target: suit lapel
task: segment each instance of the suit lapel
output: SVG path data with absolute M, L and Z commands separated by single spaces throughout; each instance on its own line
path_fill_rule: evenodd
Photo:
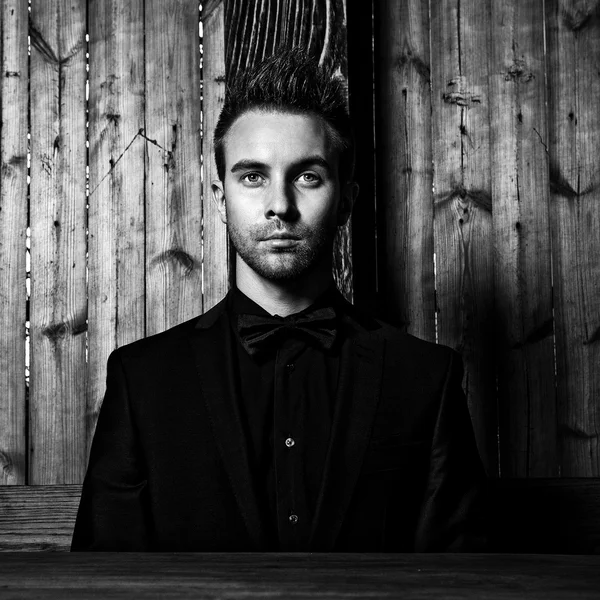
M 342 348 L 340 380 L 331 437 L 309 545 L 310 551 L 331 551 L 339 532 L 350 503 L 370 437 L 373 421 L 380 395 L 384 349 L 384 339 L 376 332 L 362 331 L 349 337 Z
M 233 366 L 235 364 L 231 333 L 224 300 L 200 318 L 190 340 L 194 351 L 196 368 L 200 378 L 202 395 L 207 408 L 215 438 L 237 502 L 250 536 L 259 550 L 265 548 L 267 541 L 258 506 L 248 455 L 246 440 L 237 402 L 236 379 Z

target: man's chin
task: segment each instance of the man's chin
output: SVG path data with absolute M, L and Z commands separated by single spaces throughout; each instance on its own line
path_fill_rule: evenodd
M 261 277 L 268 280 L 286 282 L 293 281 L 305 276 L 313 270 L 315 265 L 308 263 L 295 253 L 289 252 L 277 252 L 263 257 L 259 260 L 246 260 L 242 258 L 249 268 Z

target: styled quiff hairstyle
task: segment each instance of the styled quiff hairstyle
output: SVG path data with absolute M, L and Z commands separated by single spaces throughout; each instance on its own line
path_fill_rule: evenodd
M 215 157 L 219 179 L 224 182 L 225 172 L 225 137 L 235 120 L 247 111 L 254 110 L 285 112 L 314 115 L 325 122 L 330 140 L 337 152 L 339 181 L 343 184 L 351 180 L 354 166 L 354 143 L 350 120 L 347 110 L 343 82 L 329 70 L 319 66 L 317 61 L 300 48 L 280 50 L 254 67 L 237 75 L 227 86 L 224 103 L 214 133 Z

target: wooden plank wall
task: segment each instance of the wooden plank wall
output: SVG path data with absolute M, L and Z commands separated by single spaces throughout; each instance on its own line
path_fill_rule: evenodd
M 85 411 L 87 300 L 86 277 L 86 43 L 86 2 L 82 0 L 56 0 L 56 2 L 32 2 L 29 31 L 31 44 L 29 94 L 31 146 L 30 220 L 31 232 L 31 371 L 29 405 L 29 465 L 28 484 L 73 483 L 80 481 L 85 471 Z
M 599 438 L 600 430 L 600 203 L 596 201 L 600 192 L 600 14 L 597 1 L 542 0 L 442 0 L 435 2 L 381 0 L 375 3 L 375 74 L 379 288 L 384 317 L 405 326 L 410 333 L 447 344 L 461 352 L 465 365 L 464 382 L 479 448 L 489 473 L 505 476 L 599 476 Z M 435 256 L 435 294 L 430 281 Z
M 491 476 L 600 476 L 600 374 L 600 14 L 597 0 L 410 0 L 355 3 L 344 0 L 208 0 L 201 8 L 190 0 L 51 0 L 5 1 L 1 10 L 0 288 L 0 484 L 80 484 L 103 392 L 106 360 L 113 348 L 162 330 L 212 307 L 225 294 L 231 278 L 227 235 L 213 205 L 209 185 L 216 175 L 212 154 L 212 132 L 223 100 L 226 78 L 282 46 L 303 45 L 344 79 L 357 129 L 360 195 L 355 218 L 338 239 L 334 277 L 346 295 L 417 336 L 453 346 L 465 362 L 465 387 L 481 454 Z M 25 377 L 25 348 L 30 347 L 28 386 Z
M 491 143 L 493 167 L 491 171 L 493 240 L 496 262 L 494 266 L 495 340 L 500 428 L 501 472 L 508 475 L 558 476 L 557 461 L 556 396 L 554 374 L 552 307 L 552 282 L 550 248 L 548 162 L 543 141 L 547 139 L 546 97 L 545 93 L 543 29 L 529 26 L 543 11 L 543 0 L 523 3 L 494 3 L 492 9 L 493 39 L 490 68 Z
M 144 35 L 143 0 L 124 3 L 113 0 L 101 0 L 90 5 L 89 26 L 89 154 L 88 238 L 89 260 L 88 308 L 88 370 L 86 412 L 87 448 L 91 445 L 91 436 L 102 401 L 107 357 L 114 348 L 145 336 L 145 198 L 144 179 L 130 174 L 144 172 L 145 158 L 144 130 L 145 124 L 145 76 L 143 44 Z
M 28 14 L 25 3 L 15 0 L 2 3 L 0 15 L 2 77 L 0 77 L 1 95 L 0 114 L 0 304 L 0 484 L 24 484 L 26 480 L 27 452 L 26 429 L 25 347 L 26 293 L 27 175 L 27 113 L 21 109 L 27 105 L 28 78 L 27 33 Z
M 559 465 L 560 473 L 565 476 L 597 476 L 600 471 L 600 143 L 600 6 L 598 1 L 546 0 L 548 104 L 548 148 L 551 201 L 551 232 L 554 275 L 554 303 L 556 340 L 558 425 L 560 452 Z

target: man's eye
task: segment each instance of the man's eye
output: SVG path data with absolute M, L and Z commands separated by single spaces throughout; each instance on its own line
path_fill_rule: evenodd
M 319 183 L 321 180 L 320 176 L 315 173 L 309 172 L 305 172 L 307 173 L 302 173 L 299 178 L 299 179 L 301 183 L 314 184 Z
M 244 175 L 241 178 L 243 182 L 244 182 L 251 185 L 257 185 L 261 183 L 263 179 L 261 175 L 257 173 L 248 173 Z

